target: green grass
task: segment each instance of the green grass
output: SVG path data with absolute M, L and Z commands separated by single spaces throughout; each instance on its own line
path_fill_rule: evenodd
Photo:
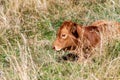
M 120 9 L 119 0 L 110 0 L 112 1 L 104 0 L 83 0 L 85 1 L 73 0 L 70 1 L 68 0 L 17 0 L 1 0 L 0 3 L 0 58 L 0 80 L 119 80 L 120 78 L 120 39 L 118 36 L 116 41 L 111 39 L 111 42 L 106 43 L 106 44 L 102 49 L 102 54 L 98 56 L 94 56 L 91 61 L 91 62 L 88 63 L 84 62 L 82 63 L 65 61 L 59 62 L 57 61 L 57 57 L 58 57 L 64 54 L 67 54 L 67 52 L 55 52 L 52 48 L 52 43 L 55 39 L 57 29 L 58 29 L 62 22 L 66 20 L 70 20 L 80 24 L 87 25 L 88 25 L 94 21 L 99 20 L 105 20 L 116 21 L 120 22 Z M 111 35 L 112 38 L 116 35 Z M 97 55 L 101 52 L 96 52 Z

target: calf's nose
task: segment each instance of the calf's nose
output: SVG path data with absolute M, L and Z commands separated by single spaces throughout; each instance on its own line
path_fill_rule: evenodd
M 54 46 L 51 48 L 55 50 L 55 47 Z

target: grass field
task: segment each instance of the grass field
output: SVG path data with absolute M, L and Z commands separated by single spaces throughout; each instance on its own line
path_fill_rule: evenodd
M 106 46 L 102 48 L 102 55 L 97 56 L 93 57 L 92 61 L 93 62 L 89 63 L 65 62 L 59 62 L 57 61 L 57 57 L 63 54 L 65 54 L 68 52 L 55 52 L 51 47 L 56 35 L 56 31 L 64 20 L 70 20 L 83 25 L 87 25 L 97 20 L 103 20 L 116 21 L 120 22 L 120 1 L 118 0 L 0 0 L 0 80 L 120 80 L 120 40 L 119 35 L 115 40 L 111 39 L 110 42 L 106 42 Z M 116 35 L 111 35 L 112 38 L 116 37 Z M 97 53 L 95 54 L 99 53 L 101 52 L 95 52 Z

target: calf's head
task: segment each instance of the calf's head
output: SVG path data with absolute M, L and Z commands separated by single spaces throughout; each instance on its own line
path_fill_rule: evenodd
M 63 22 L 63 23 L 60 27 L 57 32 L 56 39 L 53 43 L 53 49 L 57 50 L 57 51 L 70 48 L 76 47 L 77 43 L 78 43 L 78 39 L 77 38 L 79 37 L 77 29 L 78 27 L 77 28 L 78 25 L 77 24 L 70 21 L 67 21 Z

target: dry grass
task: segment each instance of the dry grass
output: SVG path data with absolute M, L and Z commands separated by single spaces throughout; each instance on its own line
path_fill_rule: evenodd
M 85 0 L 81 1 L 77 0 L 0 0 L 0 79 L 3 80 L 119 80 L 120 78 L 120 66 L 119 68 L 120 62 L 120 40 L 119 36 L 115 37 L 117 36 L 112 34 L 111 35 L 112 38 L 116 37 L 116 40 L 111 39 L 109 43 L 107 41 L 105 47 L 100 48 L 105 50 L 100 53 L 105 54 L 103 55 L 94 57 L 92 63 L 83 63 L 79 64 L 75 62 L 64 62 L 58 63 L 55 57 L 59 55 L 59 53 L 55 52 L 51 49 L 51 44 L 55 37 L 55 33 L 57 29 L 61 24 L 64 20 L 71 20 L 84 25 L 87 25 L 96 20 L 100 20 L 103 19 L 105 20 L 120 21 L 120 1 L 118 0 Z M 64 54 L 66 52 L 60 52 Z

